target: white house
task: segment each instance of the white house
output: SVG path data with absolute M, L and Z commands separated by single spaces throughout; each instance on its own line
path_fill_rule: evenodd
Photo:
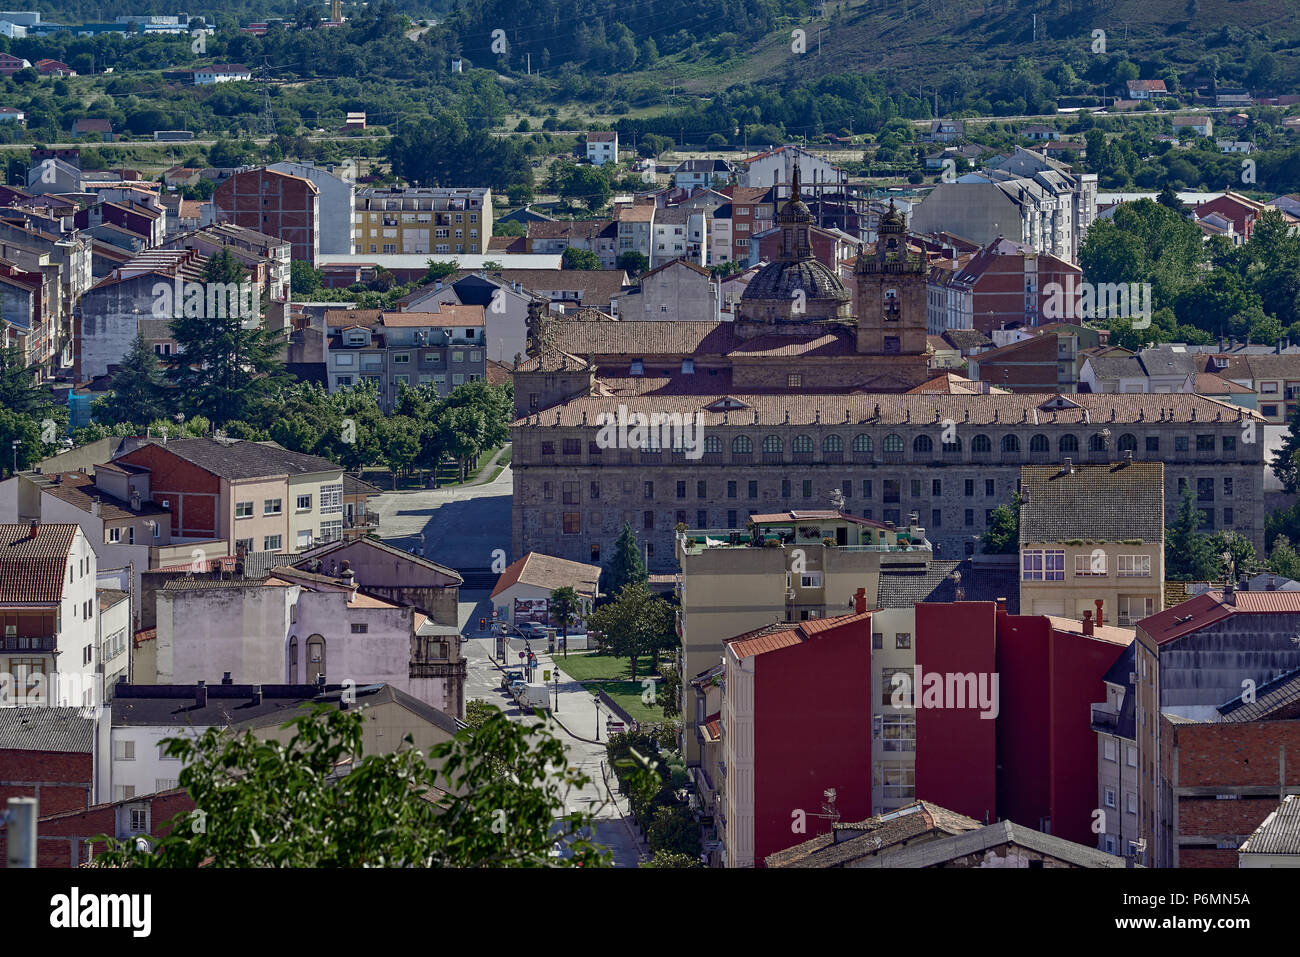
M 636 287 L 617 297 L 614 314 L 626 320 L 705 321 L 721 321 L 721 303 L 720 284 L 706 268 L 684 259 L 674 259 L 642 275 Z
M 0 107 L 0 122 L 14 122 L 20 125 L 25 124 L 26 116 L 24 111 L 13 107 Z
M 0 648 L 0 704 L 37 703 L 59 706 L 90 706 L 102 700 L 96 678 L 99 605 L 96 592 L 97 557 L 80 528 L 71 523 L 43 524 L 35 520 L 29 524 L 0 524 Z
M 458 640 L 413 607 L 401 606 L 364 593 L 348 583 L 348 572 L 338 579 L 277 566 L 269 578 L 226 581 L 198 578 L 173 579 L 158 593 L 156 683 L 191 683 L 228 670 L 237 683 L 290 684 L 311 683 L 323 674 L 335 683 L 351 680 L 359 684 L 387 683 L 455 717 L 463 716 L 466 666 Z
M 1222 154 L 1228 154 L 1237 153 L 1246 154 L 1254 151 L 1255 148 L 1253 143 L 1249 141 L 1217 140 L 1216 145 Z
M 111 688 L 119 677 L 127 674 L 129 666 L 128 642 L 132 634 L 131 599 L 126 591 L 100 587 L 97 592 L 99 614 L 97 624 L 97 651 L 95 664 L 102 667 L 104 687 L 111 693 Z
M 527 621 L 555 624 L 549 608 L 551 592 L 562 587 L 572 587 L 579 596 L 583 607 L 576 612 L 577 622 L 570 627 L 580 631 L 597 597 L 601 570 L 599 566 L 559 558 L 530 551 L 504 570 L 490 596 L 497 620 L 517 625 Z
M 1172 122 L 1175 133 L 1183 129 L 1190 129 L 1200 136 L 1211 136 L 1213 131 L 1213 119 L 1207 115 L 1194 115 L 1196 116 L 1175 117 Z
M 226 82 L 251 80 L 251 72 L 249 68 L 241 64 L 217 64 L 209 66 L 196 68 L 194 72 L 194 85 L 209 85 Z
M 618 132 L 593 131 L 586 134 L 586 156 L 591 163 L 598 166 L 608 162 L 618 162 Z

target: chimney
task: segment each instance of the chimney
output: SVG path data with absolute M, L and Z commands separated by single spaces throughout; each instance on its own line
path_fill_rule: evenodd
M 856 614 L 862 614 L 867 611 L 866 602 L 866 595 L 865 588 L 859 587 L 854 594 L 854 605 Z
M 1086 609 L 1083 614 L 1082 626 L 1083 625 L 1082 631 L 1085 636 L 1094 636 L 1094 623 L 1092 619 L 1092 612 Z
M 1133 452 L 1131 449 L 1125 451 L 1125 464 L 1130 466 L 1133 462 Z
M 28 537 L 33 540 L 37 538 L 40 526 L 39 520 L 33 519 L 30 524 Z
M 1065 457 L 1063 460 L 1063 470 L 1065 474 L 1073 474 L 1072 457 Z
M 208 702 L 208 690 L 205 681 L 199 680 L 196 686 L 196 692 L 195 696 L 196 706 L 200 708 L 206 707 Z
M 1235 587 L 1233 582 L 1229 580 L 1225 584 L 1223 592 L 1223 600 L 1225 604 L 1236 607 L 1236 600 Z
M 230 685 L 233 683 L 231 673 L 227 671 L 223 674 L 222 685 Z
M 1275 577 L 1270 576 L 1267 586 L 1267 590 L 1272 591 L 1277 590 L 1277 582 Z
M 1007 613 L 1007 599 L 1004 597 L 1000 597 L 996 599 L 996 614 L 999 616 L 1005 616 Z
M 254 686 L 252 697 L 252 705 L 260 705 L 263 701 L 263 694 L 262 685 L 259 684 Z
M 1104 626 L 1103 601 L 1102 599 L 1095 599 L 1094 603 L 1096 607 L 1095 624 L 1098 626 Z
M 1283 338 L 1279 337 L 1276 341 L 1275 352 L 1277 354 L 1281 354 L 1283 350 Z

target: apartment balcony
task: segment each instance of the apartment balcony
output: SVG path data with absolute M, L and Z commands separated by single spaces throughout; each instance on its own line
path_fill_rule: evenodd
M 378 512 L 367 508 L 357 510 L 352 518 L 344 517 L 343 522 L 344 529 L 377 527 L 380 523 L 380 517 Z
M 463 680 L 467 677 L 468 669 L 468 660 L 463 658 L 456 662 L 442 661 L 425 661 L 413 658 L 409 663 L 409 678 L 446 678 Z
M 0 639 L 0 652 L 27 652 L 39 654 L 55 654 L 57 646 L 57 636 L 28 636 L 24 637 L 6 636 Z
M 1095 732 L 1114 734 L 1118 732 L 1119 717 L 1117 713 L 1108 710 L 1103 706 L 1094 703 L 1091 707 L 1091 729 Z

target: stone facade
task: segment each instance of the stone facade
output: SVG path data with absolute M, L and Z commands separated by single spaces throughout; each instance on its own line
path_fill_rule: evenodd
M 1231 478 L 1231 496 L 1196 504 L 1213 515 L 1214 529 L 1232 528 L 1263 548 L 1263 443 L 1241 441 L 1252 413 L 1196 396 L 1078 396 L 1067 399 L 1033 396 L 741 395 L 729 397 L 740 407 L 725 409 L 720 396 L 582 397 L 518 420 L 512 427 L 514 491 L 512 555 L 533 551 L 594 563 L 607 556 L 625 520 L 630 521 L 647 550 L 651 570 L 674 571 L 673 528 L 680 521 L 691 527 L 743 529 L 748 513 L 830 507 L 832 490 L 843 493 L 846 512 L 903 525 L 914 510 L 939 558 L 958 559 L 971 552 L 993 509 L 1012 500 L 1023 464 L 1057 464 L 1067 456 L 1082 464 L 1121 460 L 1117 445 L 1135 438 L 1134 460 L 1165 462 L 1165 521 L 1174 521 L 1183 480 L 1195 491 L 1209 478 L 1217 492 Z M 597 447 L 597 414 L 616 411 L 621 402 L 634 411 L 704 415 L 702 454 L 694 460 L 679 452 Z M 944 422 L 950 423 L 961 446 L 943 447 Z M 1213 436 L 1213 451 L 1198 451 L 1197 436 Z

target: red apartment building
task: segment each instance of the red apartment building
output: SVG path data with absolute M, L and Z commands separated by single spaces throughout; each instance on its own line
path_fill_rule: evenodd
M 291 244 L 291 259 L 307 261 L 314 266 L 319 252 L 319 189 L 307 179 L 263 168 L 237 172 L 218 186 L 213 197 L 215 219 L 219 222 L 228 222 L 272 236 Z
M 1218 213 L 1233 223 L 1235 233 L 1245 242 L 1249 240 L 1256 222 L 1270 207 L 1230 190 L 1218 198 L 1197 204 L 1193 210 L 1198 220 L 1210 213 Z
M 1058 302 L 1065 292 L 1077 288 L 1082 276 L 1081 269 L 1052 255 L 1035 253 L 1030 246 L 999 238 L 972 257 L 963 268 L 935 277 L 932 282 L 941 282 L 946 288 L 945 301 L 950 304 L 943 328 L 970 327 L 990 336 L 994 330 L 1015 324 L 1038 326 L 1069 317 L 1049 314 L 1057 307 L 1048 303 L 1053 298 L 1054 284 L 1059 285 Z M 970 324 L 958 320 L 960 316 L 970 317 Z
M 1087 846 L 1097 844 L 1091 829 L 1097 792 L 1097 738 L 1091 727 L 1091 705 L 1104 685 L 1102 678 L 1133 639 L 1132 631 L 1050 616 L 1009 615 L 1001 600 L 995 605 L 987 602 L 921 603 L 916 606 L 916 661 L 923 674 L 998 675 L 997 717 L 983 718 L 980 710 L 945 699 L 946 708 L 916 707 L 916 796 L 979 820 L 1007 819 Z
M 139 837 L 164 837 L 170 830 L 169 823 L 176 815 L 193 810 L 196 806 L 187 793 L 180 788 L 135 798 L 47 815 L 41 810 L 38 822 L 37 867 L 66 868 L 77 867 L 88 862 L 106 849 L 102 843 L 90 843 L 99 835 L 112 835 L 120 839 Z
M 968 357 L 968 374 L 970 378 L 1015 392 L 1030 393 L 1076 392 L 1073 356 L 1068 350 L 1068 340 L 1056 335 L 1042 334 Z
M 87 808 L 93 793 L 93 757 L 94 719 L 79 707 L 0 707 L 0 807 L 12 797 L 36 797 L 39 816 Z
M 824 815 L 828 789 L 834 789 L 834 808 L 844 820 L 861 820 L 871 816 L 871 709 L 869 704 L 871 645 L 871 614 L 860 589 L 855 614 L 793 623 L 778 623 L 734 638 L 725 644 L 726 692 L 721 715 L 722 751 L 717 824 L 729 867 L 753 867 L 770 855 L 830 829 L 831 819 Z

